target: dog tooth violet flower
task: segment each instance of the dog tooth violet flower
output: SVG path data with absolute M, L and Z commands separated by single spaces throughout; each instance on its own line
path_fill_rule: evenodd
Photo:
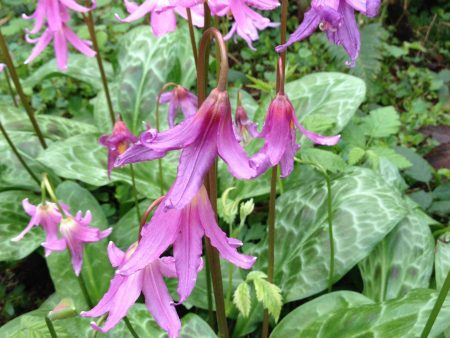
M 60 229 L 59 228 L 62 239 L 55 239 L 47 241 L 42 245 L 48 250 L 48 255 L 55 251 L 63 251 L 68 247 L 70 251 L 72 259 L 72 263 L 75 274 L 78 276 L 81 270 L 83 258 L 83 249 L 84 243 L 91 243 L 99 241 L 108 236 L 112 232 L 112 227 L 102 231 L 97 228 L 88 226 L 92 220 L 92 216 L 90 211 L 87 211 L 83 218 L 80 210 L 75 217 L 69 215 L 61 220 Z
M 257 130 L 257 124 L 250 120 L 244 108 L 240 105 L 236 108 L 235 119 L 235 132 L 237 139 L 245 144 L 249 143 L 251 139 L 256 138 L 260 135 Z
M 91 322 L 91 326 L 96 330 L 105 333 L 115 327 L 121 319 L 127 315 L 128 311 L 138 298 L 142 292 L 145 298 L 145 303 L 148 309 L 160 327 L 167 331 L 169 337 L 178 337 L 181 326 L 181 323 L 177 313 L 172 299 L 165 283 L 163 277 L 176 277 L 176 271 L 174 259 L 171 257 L 157 258 L 143 266 L 142 269 L 128 276 L 124 276 L 117 274 L 112 278 L 109 289 L 95 307 L 88 311 L 80 314 L 83 317 L 98 317 L 108 313 L 107 319 L 103 327 L 99 327 L 95 322 Z M 124 252 L 110 242 L 108 246 L 108 253 L 109 259 L 113 267 L 119 268 L 128 262 L 134 253 L 142 244 L 137 242 L 131 245 L 128 250 Z
M 244 150 L 240 145 L 234 134 L 229 97 L 226 91 L 222 91 L 216 88 L 210 94 L 194 116 L 192 116 L 173 128 L 157 134 L 154 130 L 148 130 L 142 133 L 139 142 L 132 146 L 123 154 L 119 156 L 115 166 L 120 166 L 131 163 L 160 158 L 170 151 L 182 149 L 176 180 L 167 195 L 164 203 L 167 208 L 183 208 L 193 199 L 202 185 L 204 177 L 218 155 L 226 162 L 230 171 L 237 179 L 252 179 L 256 174 L 255 170 L 250 167 L 249 160 Z
M 108 177 L 110 177 L 114 164 L 119 155 L 123 154 L 127 150 L 131 144 L 135 143 L 138 139 L 131 133 L 125 124 L 122 120 L 118 119 L 115 124 L 111 135 L 104 135 L 99 138 L 99 143 L 104 146 L 108 148 L 108 162 L 107 167 L 108 173 Z
M 17 236 L 12 239 L 12 241 L 19 241 L 34 227 L 40 225 L 44 230 L 46 238 L 46 242 L 57 240 L 58 236 L 58 226 L 61 221 L 62 216 L 58 209 L 56 203 L 46 202 L 36 205 L 29 203 L 28 197 L 21 202 L 25 211 L 31 218 L 26 228 Z M 68 207 L 62 204 L 63 211 L 68 211 Z M 46 248 L 46 257 L 52 252 Z
M 168 123 L 170 128 L 174 128 L 175 124 L 176 113 L 180 110 L 187 119 L 196 113 L 198 103 L 197 96 L 188 91 L 187 89 L 179 85 L 177 85 L 173 90 L 163 93 L 160 98 L 160 103 L 164 104 L 168 103 Z
M 294 156 L 299 147 L 296 142 L 296 128 L 305 136 L 317 144 L 330 146 L 338 143 L 340 139 L 340 135 L 334 136 L 323 136 L 307 130 L 300 124 L 296 117 L 294 108 L 286 95 L 278 94 L 270 104 L 264 125 L 259 137 L 264 138 L 265 142 L 262 148 L 251 158 L 250 163 L 256 170 L 259 175 L 263 173 L 270 167 L 280 164 L 282 177 L 288 176 L 291 172 L 293 168 Z
M 311 9 L 305 13 L 303 21 L 294 33 L 292 33 L 286 43 L 275 48 L 278 53 L 285 51 L 291 45 L 308 37 L 319 27 L 327 33 L 328 40 L 337 45 L 342 45 L 345 50 L 351 59 L 345 63 L 349 66 L 353 68 L 358 57 L 360 48 L 360 35 L 354 12 L 356 10 L 369 17 L 373 17 L 377 15 L 381 4 L 381 0 L 312 0 Z
M 177 291 L 180 297 L 180 303 L 187 299 L 195 285 L 198 271 L 201 266 L 202 246 L 203 235 L 208 237 L 212 244 L 219 252 L 222 258 L 241 268 L 250 269 L 257 258 L 239 253 L 236 249 L 243 244 L 239 240 L 228 238 L 218 225 L 205 188 L 203 185 L 191 202 L 182 209 L 170 209 L 166 211 L 161 203 L 149 223 L 144 226 L 141 232 L 141 238 L 138 248 L 126 263 L 121 266 L 117 273 L 124 275 L 131 275 L 143 269 L 151 262 L 158 258 L 173 243 L 173 254 L 175 261 L 176 271 L 179 281 Z

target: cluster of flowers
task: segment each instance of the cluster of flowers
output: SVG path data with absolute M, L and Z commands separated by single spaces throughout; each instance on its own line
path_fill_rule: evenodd
M 360 50 L 360 36 L 354 12 L 356 10 L 369 17 L 377 15 L 382 0 L 312 0 L 311 9 L 306 12 L 302 23 L 283 45 L 276 47 L 276 52 L 283 52 L 291 45 L 308 37 L 315 31 L 317 27 L 326 32 L 329 40 L 336 45 L 342 45 L 350 57 L 347 66 L 354 66 Z M 82 40 L 66 25 L 70 18 L 68 9 L 81 13 L 85 13 L 95 8 L 95 1 L 92 2 L 92 7 L 88 8 L 80 5 L 74 0 L 38 0 L 37 7 L 34 13 L 30 16 L 23 15 L 24 19 L 35 19 L 35 25 L 27 34 L 27 41 L 36 44 L 31 54 L 24 63 L 28 63 L 35 59 L 46 47 L 53 40 L 58 67 L 63 70 L 67 69 L 68 51 L 67 42 L 71 43 L 77 50 L 86 55 L 91 57 L 96 54 L 90 47 L 90 42 Z M 124 4 L 129 14 L 126 18 L 121 18 L 116 14 L 117 19 L 123 22 L 131 22 L 142 18 L 147 15 L 150 17 L 150 23 L 154 34 L 159 37 L 176 30 L 176 14 L 186 19 L 189 11 L 193 24 L 198 27 L 203 27 L 204 21 L 204 0 L 145 0 L 141 5 L 129 0 L 124 0 Z M 250 48 L 254 50 L 252 43 L 259 38 L 259 31 L 271 27 L 276 27 L 279 23 L 274 23 L 254 10 L 273 10 L 280 5 L 278 0 L 208 0 L 208 6 L 213 16 L 222 17 L 232 16 L 234 20 L 230 30 L 224 39 L 229 39 L 237 35 L 243 38 Z M 40 38 L 33 39 L 28 35 L 39 33 L 46 22 L 46 27 Z

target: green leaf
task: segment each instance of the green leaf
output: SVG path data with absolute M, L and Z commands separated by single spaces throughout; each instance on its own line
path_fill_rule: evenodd
M 251 306 L 250 291 L 248 286 L 246 282 L 241 282 L 235 291 L 233 297 L 233 302 L 236 306 L 244 318 L 248 317 L 250 312 Z
M 301 151 L 301 156 L 304 160 L 309 161 L 316 163 L 326 170 L 333 173 L 337 173 L 342 171 L 346 169 L 346 164 L 343 159 L 339 156 L 329 151 L 324 150 L 315 148 L 308 148 Z
M 329 241 L 327 217 L 327 190 L 325 180 L 320 179 L 307 182 L 296 189 L 285 192 L 277 201 L 277 233 L 275 247 L 275 261 L 280 263 L 275 264 L 275 283 L 280 286 L 287 302 L 305 298 L 326 289 L 329 275 Z M 380 177 L 371 170 L 355 167 L 332 179 L 331 185 L 332 189 L 333 224 L 335 248 L 335 267 L 333 280 L 337 281 L 361 260 L 368 256 L 372 250 L 406 215 L 406 207 L 399 193 L 393 189 Z M 260 243 L 252 254 L 258 257 L 256 269 L 265 271 L 266 257 L 266 243 Z
M 44 233 L 40 227 L 35 227 L 20 241 L 12 243 L 11 239 L 19 235 L 26 226 L 30 220 L 30 216 L 22 209 L 22 199 L 29 198 L 31 203 L 35 204 L 39 201 L 36 197 L 29 193 L 18 191 L 6 191 L 0 193 L 0 261 L 5 261 L 18 260 L 27 256 L 40 246 L 44 239 Z
M 422 289 L 415 289 L 403 297 L 390 300 L 376 304 L 357 304 L 345 305 L 340 308 L 333 308 L 329 311 L 319 312 L 311 303 L 321 300 L 324 304 L 329 298 L 333 299 L 334 293 L 328 294 L 305 304 L 299 307 L 283 319 L 272 334 L 270 338 L 289 337 L 306 337 L 329 338 L 341 336 L 344 331 L 346 337 L 419 337 L 424 327 L 430 313 L 436 301 L 438 293 L 434 290 Z M 448 319 L 450 315 L 450 298 L 447 298 L 436 320 L 429 337 L 438 337 L 449 325 Z M 297 326 L 292 325 L 296 320 Z
M 398 224 L 394 229 L 383 241 L 379 243 L 367 258 L 358 264 L 359 266 L 364 283 L 364 289 L 363 293 L 374 300 L 381 301 L 403 296 L 412 289 L 428 287 L 433 267 L 434 251 L 434 240 L 428 225 L 428 220 L 424 218 L 419 210 L 416 209 L 411 211 L 409 215 Z
M 211 328 L 208 323 L 205 322 L 202 318 L 197 315 L 193 313 L 189 313 L 182 318 L 182 328 L 180 332 L 180 338 L 217 338 L 217 336 Z M 142 335 L 143 338 L 145 335 Z
M 374 302 L 366 297 L 358 293 L 350 291 L 341 291 L 337 292 L 333 292 L 314 299 L 298 307 L 281 320 L 279 324 L 275 328 L 269 338 L 304 337 L 305 336 L 300 334 L 311 325 L 319 318 L 323 318 L 324 320 L 335 312 L 366 304 L 371 304 Z
M 23 82 L 23 86 L 31 89 L 42 82 L 46 78 L 53 76 L 66 76 L 88 83 L 97 91 L 103 88 L 102 82 L 96 59 L 77 54 L 71 54 L 68 61 L 68 68 L 66 71 L 62 71 L 58 68 L 54 59 L 49 61 L 36 70 Z M 111 80 L 113 77 L 113 71 L 110 63 L 103 61 L 104 66 L 107 78 Z
M 397 152 L 393 149 L 385 147 L 377 146 L 379 147 L 373 147 L 369 150 L 374 153 L 379 157 L 383 157 L 385 158 L 394 164 L 397 168 L 401 169 L 405 169 L 409 167 L 413 164 L 409 161 L 403 156 Z
M 255 288 L 257 300 L 263 304 L 263 305 L 274 318 L 276 322 L 278 321 L 282 306 L 283 305 L 282 300 L 281 291 L 279 287 L 274 284 L 269 282 L 262 278 L 255 278 L 252 280 Z
M 425 160 L 414 151 L 410 149 L 402 147 L 395 147 L 395 150 L 407 159 L 411 164 L 412 162 L 412 167 L 406 169 L 404 173 L 408 176 L 420 182 L 424 182 L 426 183 L 430 181 L 432 177 L 433 170 L 426 160 Z
M 378 138 L 387 137 L 396 134 L 399 130 L 401 124 L 400 122 L 399 115 L 394 107 L 390 106 L 381 108 L 371 111 L 369 116 L 364 119 L 364 128 L 367 135 L 371 137 Z
M 438 240 L 436 246 L 435 263 L 435 267 L 436 289 L 440 290 L 448 273 L 450 269 L 450 237 L 449 233 L 444 235 L 440 236 Z
M 350 165 L 354 165 L 358 163 L 364 156 L 365 154 L 365 150 L 359 147 L 355 147 L 351 149 L 348 155 L 348 161 Z
M 107 167 L 107 149 L 98 144 L 98 134 L 85 134 L 72 137 L 62 142 L 52 144 L 37 157 L 39 161 L 46 164 L 52 168 L 58 176 L 75 180 L 79 180 L 94 186 L 103 186 L 115 181 L 121 181 L 131 184 L 131 177 L 129 172 L 129 168 L 119 169 L 114 169 L 111 175 L 111 182 L 108 178 L 106 169 Z M 156 198 L 160 196 L 159 176 L 158 161 L 157 160 L 135 165 L 136 183 L 138 191 L 150 198 Z M 172 183 L 175 177 L 176 168 L 175 170 L 177 154 L 171 152 L 163 161 L 165 187 Z M 54 161 L 56 157 L 59 161 Z
M 82 275 L 91 298 L 96 303 L 103 295 L 109 285 L 109 281 L 113 273 L 112 269 L 108 260 L 106 250 L 108 241 L 105 239 L 96 243 L 89 244 L 84 244 L 84 249 Z M 63 252 L 57 252 L 53 253 L 47 258 L 47 262 L 56 292 L 60 298 L 69 297 L 73 299 L 78 308 L 85 310 L 86 306 L 80 289 L 73 270 L 68 249 Z M 67 181 L 58 186 L 56 190 L 56 194 L 61 201 L 70 206 L 71 214 L 75 214 L 79 209 L 84 213 L 89 209 L 92 214 L 92 221 L 91 226 L 103 229 L 108 227 L 107 221 L 100 206 L 94 197 L 85 189 L 73 182 Z

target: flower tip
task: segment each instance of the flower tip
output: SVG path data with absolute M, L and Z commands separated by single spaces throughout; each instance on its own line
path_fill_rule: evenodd
M 278 53 L 280 53 L 284 52 L 287 48 L 287 46 L 285 45 L 280 45 L 275 47 L 275 51 Z
M 121 18 L 120 17 L 116 12 L 114 15 L 114 16 L 116 19 L 122 23 L 126 23 L 126 20 Z
M 86 311 L 82 311 L 78 314 L 81 315 L 79 316 L 86 317 L 86 313 L 88 313 Z
M 10 239 L 10 241 L 15 242 L 21 241 L 19 240 L 21 239 L 20 236 L 16 236 L 16 237 Z

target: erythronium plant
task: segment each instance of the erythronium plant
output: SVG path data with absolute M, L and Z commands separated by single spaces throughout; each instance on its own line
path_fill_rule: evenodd
M 179 85 L 175 85 L 175 88 L 170 91 L 162 93 L 159 98 L 159 104 L 168 104 L 168 124 L 171 129 L 175 126 L 175 120 L 178 110 L 182 112 L 185 118 L 188 118 L 192 116 L 196 113 L 198 105 L 198 101 L 197 96 L 190 92 L 185 88 Z

